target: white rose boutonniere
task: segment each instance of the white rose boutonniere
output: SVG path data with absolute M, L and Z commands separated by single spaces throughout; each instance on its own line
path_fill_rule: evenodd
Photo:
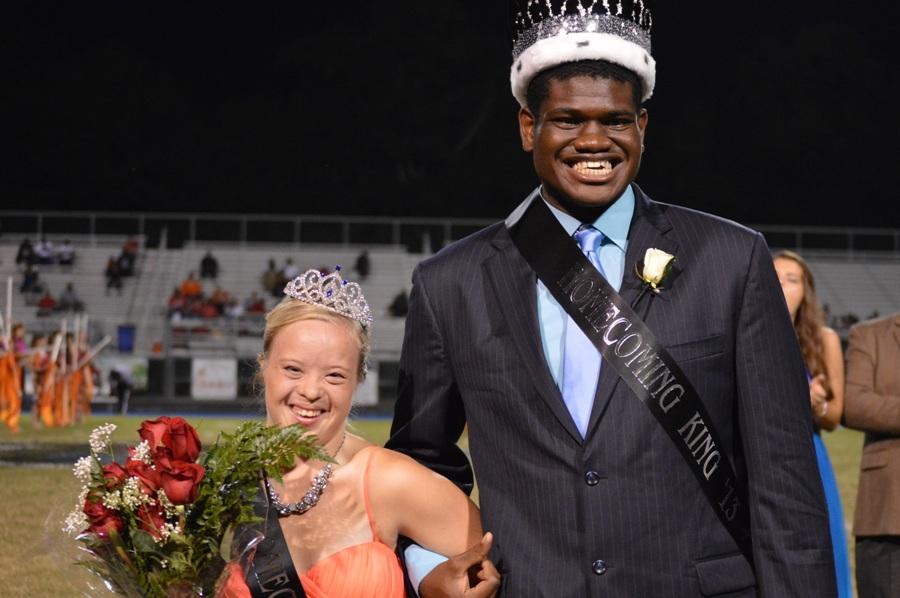
M 645 253 L 642 272 L 639 273 L 641 280 L 652 288 L 657 294 L 662 287 L 662 283 L 669 272 L 675 260 L 675 256 L 664 251 L 654 248 L 648 248 Z
M 640 293 L 632 304 L 632 308 L 636 309 L 642 298 L 646 295 L 648 290 L 658 295 L 672 272 L 676 256 L 655 248 L 648 248 L 645 253 L 643 261 L 635 264 L 635 273 L 644 284 Z

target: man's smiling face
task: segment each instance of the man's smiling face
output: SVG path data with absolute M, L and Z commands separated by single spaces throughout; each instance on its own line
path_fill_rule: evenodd
M 645 128 L 647 123 L 647 111 L 634 105 L 631 84 L 608 78 L 577 76 L 567 79 L 550 81 L 547 95 L 541 104 L 539 114 L 535 115 L 527 108 L 522 108 L 519 117 L 523 149 L 532 152 L 535 169 L 542 183 L 545 199 L 553 205 L 567 212 L 597 209 L 602 211 L 618 198 L 634 179 L 639 169 Z

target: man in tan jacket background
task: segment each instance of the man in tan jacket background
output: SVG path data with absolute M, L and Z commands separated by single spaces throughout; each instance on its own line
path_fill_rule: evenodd
M 856 537 L 856 578 L 860 598 L 900 597 L 900 312 L 893 315 L 860 323 L 850 330 L 844 416 L 846 426 L 866 432 L 854 522 L 854 533 Z

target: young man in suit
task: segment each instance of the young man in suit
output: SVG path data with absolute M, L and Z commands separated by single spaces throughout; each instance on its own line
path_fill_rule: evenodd
M 758 233 L 713 216 L 652 200 L 633 182 L 639 170 L 648 115 L 640 103 L 652 94 L 656 68 L 649 51 L 649 12 L 641 1 L 608 12 L 599 1 L 590 9 L 571 8 L 572 2 L 545 2 L 529 12 L 527 1 L 515 22 L 519 31 L 512 71 L 523 149 L 532 154 L 540 186 L 506 219 L 446 248 L 415 269 L 400 370 L 399 395 L 389 448 L 405 452 L 469 490 L 474 482 L 468 459 L 455 445 L 466 423 L 485 530 L 495 532 L 490 556 L 503 575 L 501 597 L 664 596 L 836 596 L 826 508 L 811 441 L 807 388 L 800 354 L 766 244 Z M 537 264 L 574 249 L 594 275 L 601 275 L 614 290 L 585 295 L 570 285 L 571 300 L 594 306 L 618 290 L 620 301 L 592 311 L 586 328 Z M 414 546 L 407 550 L 407 564 L 422 596 L 447 596 L 465 585 L 459 559 L 436 567 Z M 645 392 L 626 378 L 641 345 L 626 346 L 627 340 L 653 336 L 658 348 L 672 358 L 636 375 Z M 636 272 L 648 273 L 641 259 L 651 247 L 674 257 L 676 272 L 650 291 Z M 727 483 L 738 497 L 747 528 L 730 527 L 729 494 L 711 498 L 704 485 L 728 467 L 735 472 Z M 693 386 L 702 404 L 696 415 L 664 428 L 673 407 L 688 400 L 686 386 Z M 649 332 L 634 334 L 641 327 L 627 309 L 633 305 Z
M 862 458 L 854 525 L 856 540 L 856 579 L 860 598 L 874 598 L 900 595 L 900 366 L 900 312 L 858 324 L 851 329 L 847 354 L 847 369 L 844 417 L 846 426 L 866 432 Z

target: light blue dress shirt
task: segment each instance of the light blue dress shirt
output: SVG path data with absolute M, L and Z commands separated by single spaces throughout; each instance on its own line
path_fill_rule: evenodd
M 629 185 L 624 192 L 592 225 L 602 233 L 606 238 L 599 251 L 600 261 L 609 283 L 618 291 L 623 281 L 628 234 L 635 207 L 635 197 L 632 189 Z M 553 378 L 561 391 L 563 382 L 563 355 L 567 314 L 539 279 L 537 285 L 537 309 L 542 345 Z M 438 565 L 448 559 L 412 543 L 405 551 L 408 574 L 413 586 L 417 590 L 422 579 Z M 551 211 L 569 236 L 573 236 L 582 223 L 575 218 L 547 203 Z
M 623 280 L 628 233 L 634 211 L 635 199 L 632 188 L 628 186 L 625 191 L 592 225 L 602 233 L 606 238 L 600 249 L 599 255 L 600 261 L 609 283 L 618 291 Z M 537 281 L 538 317 L 543 348 L 552 376 L 558 387 L 562 390 L 563 378 L 563 352 L 565 344 L 565 329 L 568 318 L 566 312 L 552 296 L 542 282 Z M 577 219 L 547 203 L 546 204 L 569 236 L 573 236 L 582 223 Z

